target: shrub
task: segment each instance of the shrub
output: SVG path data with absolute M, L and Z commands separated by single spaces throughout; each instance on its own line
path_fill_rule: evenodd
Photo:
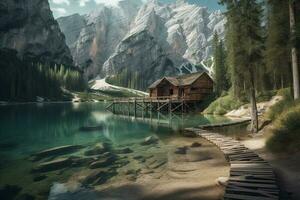
M 273 135 L 267 142 L 267 148 L 274 152 L 280 152 L 284 150 L 286 152 L 292 152 L 299 151 L 300 149 L 300 104 L 299 102 L 295 102 L 294 104 L 290 106 L 287 110 L 281 113 L 274 123 Z
M 229 94 L 229 95 L 221 97 L 216 100 L 209 105 L 204 111 L 205 114 L 212 114 L 219 115 L 223 115 L 230 111 L 238 108 L 242 105 L 244 104 L 244 103 L 236 99 L 236 98 Z
M 295 103 L 293 100 L 293 98 L 291 92 L 289 88 L 285 88 L 287 89 L 282 89 L 277 92 L 277 95 L 283 96 L 283 99 L 271 107 L 267 113 L 266 112 L 266 117 L 272 120 L 274 120 L 282 113 L 290 107 L 296 104 Z

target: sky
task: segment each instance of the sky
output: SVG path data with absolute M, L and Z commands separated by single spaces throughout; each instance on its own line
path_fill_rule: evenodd
M 116 6 L 120 0 L 49 0 L 50 6 L 55 18 L 71 15 L 77 13 L 81 14 L 85 14 L 91 12 L 91 11 L 96 9 L 99 4 L 105 4 L 109 6 Z M 196 4 L 207 7 L 211 10 L 221 9 L 222 11 L 223 7 L 222 6 L 218 4 L 218 0 L 187 0 L 191 3 Z M 172 2 L 176 2 L 176 0 L 159 0 L 162 2 L 168 3 Z

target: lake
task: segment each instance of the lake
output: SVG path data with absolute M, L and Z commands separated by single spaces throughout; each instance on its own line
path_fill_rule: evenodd
M 93 162 L 97 162 L 98 157 L 95 154 L 87 155 L 87 151 L 93 152 L 93 150 L 99 148 L 99 143 L 109 144 L 111 151 L 119 155 L 112 160 L 112 165 L 105 166 L 111 174 L 107 180 L 118 173 L 118 167 L 110 167 L 114 164 L 125 168 L 130 161 L 121 161 L 127 158 L 122 154 L 127 154 L 131 151 L 142 153 L 148 151 L 147 145 L 141 145 L 147 137 L 152 136 L 152 139 L 159 140 L 154 142 L 159 150 L 159 155 L 164 154 L 168 151 L 163 148 L 169 148 L 168 144 L 172 139 L 181 137 L 180 130 L 184 128 L 204 124 L 223 122 L 230 121 L 225 117 L 205 116 L 199 114 L 179 115 L 164 115 L 160 113 L 145 114 L 144 117 L 135 118 L 127 116 L 115 115 L 105 110 L 105 103 L 55 103 L 51 104 L 35 104 L 0 106 L 0 186 L 7 191 L 11 191 L 3 186 L 8 185 L 14 186 L 11 190 L 13 194 L 7 194 L 9 198 L 17 194 L 31 194 L 37 199 L 45 199 L 49 195 L 49 191 L 55 182 L 63 182 L 70 178 L 73 174 L 82 171 Z M 67 145 L 80 147 L 69 153 L 59 152 L 59 155 L 51 154 L 37 154 L 42 157 L 36 160 L 37 152 L 47 149 Z M 66 162 L 56 163 L 51 168 L 41 170 L 45 163 L 58 159 L 59 158 L 68 158 Z M 38 165 L 40 171 L 35 169 Z M 137 155 L 132 157 L 137 159 Z M 67 169 L 63 165 L 68 165 Z

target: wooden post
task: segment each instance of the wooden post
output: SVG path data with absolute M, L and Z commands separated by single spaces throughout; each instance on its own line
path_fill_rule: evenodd
M 172 112 L 172 103 L 171 99 L 167 100 L 169 101 L 168 110 L 169 108 L 169 114 L 173 113 Z
M 113 113 L 115 113 L 115 99 L 113 102 Z
M 128 100 L 128 116 L 130 116 L 130 100 Z
M 136 104 L 136 98 L 134 98 L 134 116 L 136 119 L 136 111 L 137 113 L 136 107 L 137 109 Z

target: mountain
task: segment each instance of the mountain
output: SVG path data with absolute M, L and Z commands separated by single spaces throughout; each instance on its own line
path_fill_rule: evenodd
M 19 57 L 32 57 L 41 61 L 67 65 L 69 66 L 73 65 L 72 57 L 69 49 L 65 42 L 64 34 L 60 30 L 60 28 L 57 22 L 53 17 L 48 1 L 48 0 L 5 0 L 0 0 L 0 49 L 12 49 L 17 51 Z
M 94 77 L 103 71 L 101 69 L 104 63 L 115 50 L 117 46 L 122 40 L 129 30 L 130 24 L 138 11 L 139 7 L 143 4 L 141 0 L 124 0 L 119 2 L 119 7 L 112 7 L 100 6 L 94 11 L 89 14 L 81 16 L 77 14 L 70 16 L 59 18 L 58 22 L 67 39 L 66 41 L 72 53 L 75 64 L 81 66 L 85 71 L 86 75 L 90 78 Z
M 175 3 L 167 4 L 161 3 L 157 0 L 150 0 L 144 3 L 138 0 L 123 0 L 118 7 L 101 7 L 98 12 L 83 16 L 75 15 L 58 19 L 60 25 L 67 38 L 67 43 L 71 50 L 74 59 L 77 64 L 83 67 L 91 79 L 99 75 L 102 77 L 107 76 L 113 77 L 112 81 L 123 82 L 124 77 L 131 79 L 136 79 L 125 84 L 143 89 L 152 82 L 162 76 L 195 71 L 203 69 L 200 63 L 211 58 L 211 45 L 214 32 L 217 32 L 222 38 L 224 35 L 224 25 L 226 21 L 221 11 L 210 12 L 206 7 L 190 4 L 183 0 L 180 0 Z M 123 12 L 129 7 L 132 12 Z M 142 76 L 142 80 L 136 78 Z M 124 5 L 128 5 L 125 10 Z

